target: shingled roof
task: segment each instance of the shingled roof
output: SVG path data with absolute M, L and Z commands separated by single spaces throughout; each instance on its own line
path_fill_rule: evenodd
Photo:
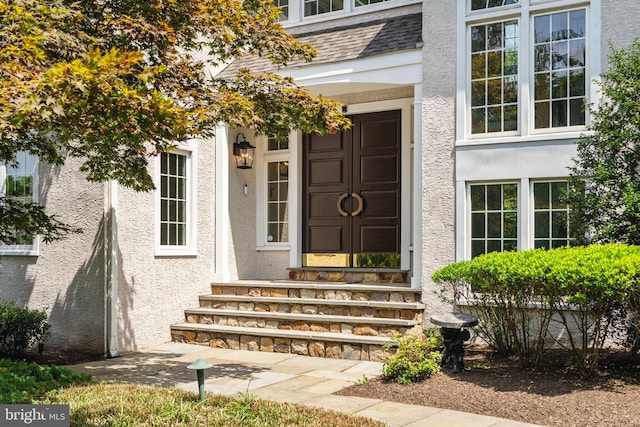
M 419 13 L 380 20 L 306 33 L 292 33 L 297 39 L 304 43 L 310 44 L 317 49 L 317 57 L 310 63 L 300 60 L 289 63 L 288 67 L 323 64 L 356 59 L 393 52 L 418 48 L 421 43 L 422 15 Z M 247 68 L 254 72 L 269 71 L 275 71 L 276 67 L 268 60 L 254 56 L 248 56 L 230 63 L 217 77 L 228 77 L 234 75 L 240 68 Z

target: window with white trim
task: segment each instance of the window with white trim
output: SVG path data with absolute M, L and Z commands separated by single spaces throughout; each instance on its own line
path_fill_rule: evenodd
M 336 11 L 340 11 L 344 9 L 344 0 L 304 0 L 304 15 L 305 17 L 323 14 Z
M 470 226 L 471 258 L 490 252 L 518 250 L 518 183 L 493 183 L 491 184 L 469 184 L 470 204 Z
M 37 202 L 37 157 L 26 152 L 18 152 L 16 155 L 16 165 L 0 164 L 0 196 L 26 203 Z M 0 241 L 0 253 L 6 253 L 27 254 L 35 250 L 36 241 L 35 236 L 20 232 L 14 232 L 10 242 L 6 243 Z
M 289 0 L 274 0 L 275 7 L 276 6 L 282 8 L 278 17 L 278 22 L 283 22 L 288 20 L 289 18 Z
M 266 184 L 267 188 L 266 245 L 272 244 L 285 243 L 289 242 L 289 178 L 288 139 L 281 139 L 270 137 L 267 142 L 267 153 L 265 153 L 267 180 Z
M 175 151 L 170 153 L 161 153 L 159 160 L 158 229 L 158 247 L 161 252 L 174 250 L 178 252 L 193 249 L 194 240 L 192 235 L 194 224 L 192 213 L 194 208 L 193 203 L 192 153 L 188 151 Z
M 484 137 L 526 135 L 584 130 L 589 118 L 585 106 L 589 101 L 591 79 L 589 63 L 594 61 L 587 49 L 588 45 L 595 45 L 596 40 L 589 40 L 589 1 L 555 0 L 542 1 L 530 0 L 511 1 L 505 0 L 467 0 L 466 25 L 467 41 L 465 75 L 466 106 L 465 135 L 473 138 Z
M 575 240 L 571 233 L 571 207 L 569 203 L 569 196 L 571 192 L 584 192 L 584 187 L 577 188 L 572 186 L 567 180 L 556 180 L 552 181 L 538 181 L 533 183 L 533 230 L 534 248 L 544 248 L 548 249 L 571 245 Z

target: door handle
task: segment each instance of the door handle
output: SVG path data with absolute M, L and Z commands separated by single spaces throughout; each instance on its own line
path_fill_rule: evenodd
M 342 202 L 350 195 L 347 193 L 343 193 L 338 197 L 337 202 L 337 209 L 340 215 L 344 217 L 348 216 L 348 214 L 342 207 Z
M 353 193 L 350 195 L 358 201 L 358 206 L 355 211 L 351 212 L 351 216 L 356 216 L 362 213 L 363 211 L 363 197 L 356 193 Z

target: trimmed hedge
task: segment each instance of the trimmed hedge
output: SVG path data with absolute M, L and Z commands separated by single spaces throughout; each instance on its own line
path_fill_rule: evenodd
M 549 328 L 552 323 L 559 323 L 575 355 L 578 366 L 585 371 L 591 371 L 597 367 L 598 355 L 606 339 L 611 336 L 613 323 L 621 321 L 620 309 L 628 310 L 636 325 L 640 325 L 640 246 L 608 244 L 583 247 L 565 247 L 549 250 L 541 249 L 517 252 L 490 253 L 470 260 L 451 264 L 437 271 L 432 277 L 435 282 L 443 285 L 440 291 L 443 300 L 454 303 L 466 299 L 481 323 L 477 329 L 482 337 L 499 351 L 519 355 L 523 365 L 537 365 L 550 335 Z

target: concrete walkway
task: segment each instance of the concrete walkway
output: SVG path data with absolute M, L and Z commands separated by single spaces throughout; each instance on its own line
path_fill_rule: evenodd
M 498 418 L 421 406 L 408 405 L 375 399 L 335 395 L 333 393 L 349 386 L 366 376 L 369 380 L 381 374 L 382 363 L 310 357 L 288 354 L 219 349 L 187 344 L 169 343 L 157 347 L 113 359 L 90 362 L 69 366 L 74 371 L 90 373 L 96 380 L 109 382 L 128 383 L 180 388 L 198 393 L 195 372 L 185 368 L 199 357 L 215 366 L 205 371 L 205 388 L 207 392 L 235 396 L 240 392 L 248 392 L 259 398 L 326 408 L 378 419 L 391 426 L 468 427 L 524 427 L 533 425 Z

